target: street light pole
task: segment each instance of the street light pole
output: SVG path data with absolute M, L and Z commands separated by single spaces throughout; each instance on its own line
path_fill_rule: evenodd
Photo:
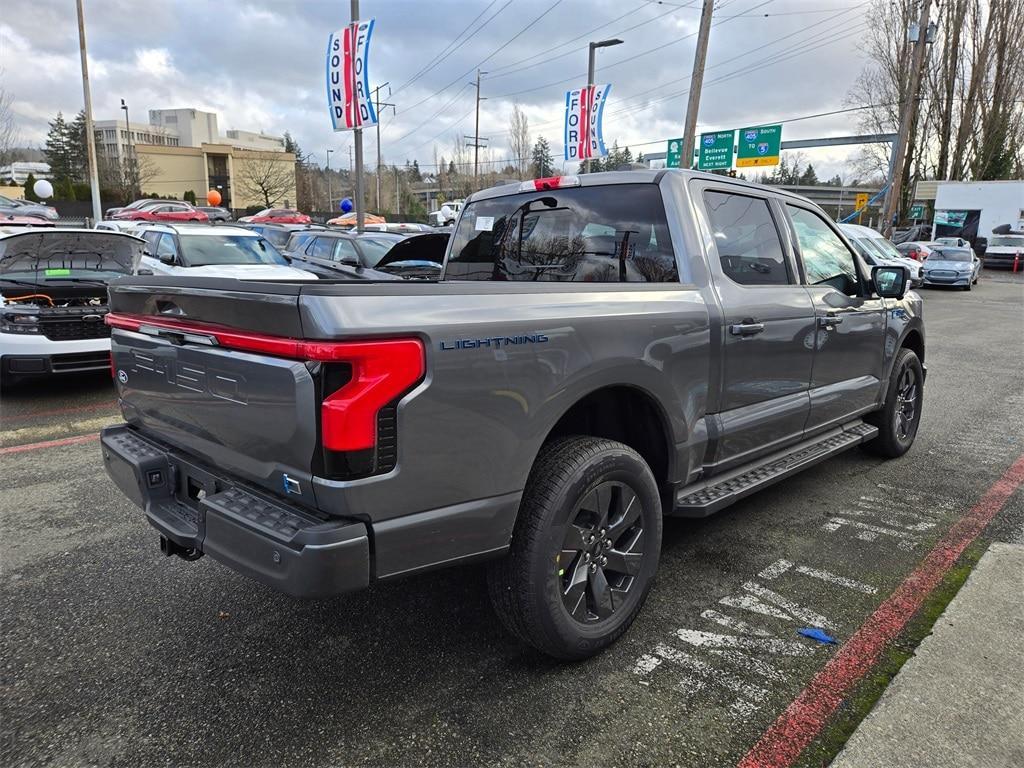
M 82 0 L 77 0 L 77 14 L 79 33 L 82 78 L 86 127 L 86 137 L 93 215 L 95 221 L 100 221 L 102 217 L 94 129 L 88 72 L 85 24 Z
M 130 123 L 126 101 L 122 97 L 121 102 L 121 109 L 125 112 L 126 128 L 126 150 L 124 160 L 124 167 L 123 172 L 127 174 L 129 183 L 130 191 L 133 195 L 137 192 L 139 198 L 141 195 L 141 190 L 136 190 L 135 177 L 133 173 L 131 154 L 134 148 L 131 143 L 131 138 Z
M 327 189 L 328 193 L 328 204 L 327 208 L 329 213 L 333 211 L 333 206 L 331 186 L 330 167 L 330 155 L 334 150 L 330 149 L 326 149 L 326 156 L 327 159 L 326 164 Z
M 686 163 L 686 168 L 691 168 L 693 164 L 693 156 L 696 133 L 696 127 L 711 24 L 714 5 L 714 0 L 704 0 L 703 5 L 689 93 L 683 140 L 683 152 L 681 157 Z
M 587 121 L 587 125 L 579 127 L 584 133 L 585 140 L 588 147 L 588 156 L 584 162 L 584 171 L 589 174 L 591 165 L 589 154 L 590 140 L 590 125 L 592 121 L 592 117 L 590 109 L 593 105 L 590 101 L 590 94 L 595 82 L 595 53 L 597 48 L 610 47 L 624 43 L 621 39 L 609 39 L 601 41 L 589 43 L 588 60 L 588 65 L 587 88 L 584 98 L 588 99 Z
M 353 130 L 354 137 L 355 159 L 355 175 L 354 190 L 356 217 L 356 231 L 363 232 L 365 225 L 365 209 L 363 193 L 363 155 L 362 130 L 359 126 Z M 351 20 L 353 25 L 357 25 L 359 18 L 359 0 L 350 0 Z M 358 83 L 354 65 L 352 68 L 353 76 L 352 91 L 354 99 L 358 91 Z M 355 55 L 355 40 L 353 40 L 353 55 Z M 359 109 L 358 102 L 354 108 Z

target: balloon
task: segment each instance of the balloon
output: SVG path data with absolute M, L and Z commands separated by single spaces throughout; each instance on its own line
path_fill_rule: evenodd
M 453 209 L 447 205 L 443 205 L 440 210 L 443 218 L 446 222 L 455 219 L 455 213 Z
M 353 209 L 353 201 L 349 198 L 344 198 L 339 202 L 339 206 L 343 213 L 350 213 Z
M 222 201 L 222 197 L 219 191 L 215 189 L 212 189 L 207 192 L 206 199 L 210 206 L 219 206 Z
M 47 180 L 41 179 L 36 181 L 33 186 L 33 191 L 36 196 L 42 199 L 49 199 L 53 194 L 53 185 Z

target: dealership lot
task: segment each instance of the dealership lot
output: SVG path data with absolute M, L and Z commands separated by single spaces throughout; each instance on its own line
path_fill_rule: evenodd
M 492 616 L 480 568 L 467 567 L 379 585 L 367 592 L 323 602 L 296 603 L 205 558 L 195 565 L 159 555 L 157 535 L 105 477 L 94 433 L 118 418 L 109 379 L 28 385 L 4 394 L 2 418 L 2 490 L 3 700 L 0 716 L 0 764 L 13 765 L 552 764 L 735 764 L 830 658 L 1024 451 L 1024 275 L 987 270 L 975 292 L 925 290 L 928 380 L 921 430 L 909 455 L 887 463 L 857 451 L 842 455 L 703 521 L 668 520 L 658 581 L 634 628 L 610 650 L 587 663 L 560 665 L 505 636 Z M 1011 496 L 980 541 L 1022 539 L 1024 494 Z M 822 626 L 839 646 L 802 637 L 797 629 Z

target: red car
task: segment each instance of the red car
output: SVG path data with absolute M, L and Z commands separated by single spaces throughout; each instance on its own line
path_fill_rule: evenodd
M 207 214 L 186 203 L 173 203 L 169 202 L 136 209 L 126 208 L 113 214 L 111 218 L 115 220 L 129 220 L 163 222 L 173 223 L 178 222 L 199 222 L 206 223 L 210 220 Z
M 293 209 L 279 209 L 267 208 L 251 216 L 239 219 L 239 223 L 266 223 L 289 224 L 311 224 L 312 220 L 309 216 Z

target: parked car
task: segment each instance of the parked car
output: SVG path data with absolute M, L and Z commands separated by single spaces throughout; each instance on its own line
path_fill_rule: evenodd
M 19 217 L 36 217 L 54 221 L 60 218 L 57 210 L 51 206 L 26 200 L 18 200 L 0 194 L 0 218 Z
M 28 377 L 110 370 L 110 328 L 103 323 L 107 310 L 107 285 L 110 280 L 133 273 L 141 259 L 144 245 L 141 239 L 125 234 L 84 229 L 32 227 L 19 231 L 0 231 L 0 378 L 6 386 Z
M 308 224 L 312 223 L 312 219 L 307 215 L 293 209 L 269 208 L 261 211 L 256 214 L 240 218 L 238 221 L 242 223 L 268 223 L 291 224 Z
M 135 208 L 128 208 L 113 214 L 112 219 L 119 221 L 123 220 L 180 223 L 187 222 L 204 223 L 208 222 L 207 214 L 187 203 L 181 202 L 174 203 L 162 203 L 150 206 Z
M 292 234 L 296 232 L 325 230 L 325 226 L 310 224 L 282 224 L 268 223 L 266 224 L 244 224 L 245 228 L 260 234 L 270 242 L 279 250 L 284 250 Z
M 94 229 L 108 231 L 134 233 L 141 227 L 147 226 L 149 222 L 143 221 L 127 219 L 123 220 L 103 220 L 95 223 Z
M 105 210 L 104 215 L 104 219 L 110 219 L 117 213 L 127 210 L 132 210 L 170 203 L 176 203 L 180 201 L 151 198 L 143 198 L 133 202 L 127 206 L 119 207 L 112 207 Z
M 0 228 L 11 230 L 18 228 L 52 228 L 56 226 L 56 221 L 45 219 L 36 216 L 0 215 Z
M 922 262 L 926 260 L 932 249 L 926 242 L 918 241 L 907 241 L 909 242 L 896 243 L 894 247 L 896 248 L 898 252 L 907 257 L 916 261 Z
M 368 232 L 372 231 L 393 233 L 398 234 L 411 234 L 435 231 L 435 228 L 424 224 L 404 222 L 395 223 L 389 222 L 375 224 L 369 224 L 364 227 L 364 231 Z
M 340 230 L 324 229 L 307 239 L 304 246 L 286 252 L 296 265 L 302 263 L 335 271 L 351 279 L 386 279 L 374 273 L 363 274 L 359 270 L 372 270 L 395 244 L 396 240 L 392 240 L 382 233 L 373 233 L 376 237 L 360 237 L 354 233 Z M 405 239 L 396 235 L 397 241 Z
M 953 248 L 971 248 L 971 243 L 966 239 L 958 237 L 940 237 L 932 241 L 935 245 Z
M 982 262 L 969 247 L 935 246 L 923 266 L 924 285 L 929 286 L 940 285 L 961 287 L 968 292 L 978 283 Z
M 844 223 L 840 223 L 839 227 L 858 251 L 862 258 L 871 266 L 877 266 L 889 264 L 906 266 L 910 274 L 912 288 L 920 287 L 923 283 L 923 271 L 920 263 L 904 255 L 888 240 L 878 232 L 867 227 Z
M 249 280 L 314 280 L 317 276 L 305 270 L 294 268 L 263 236 L 240 227 L 200 225 L 178 227 L 169 225 L 154 225 L 140 229 L 140 235 L 148 245 L 139 267 L 151 274 L 164 275 L 210 277 L 230 277 Z
M 226 208 L 218 206 L 197 206 L 197 210 L 206 213 L 210 222 L 232 222 L 234 218 L 231 212 Z
M 988 240 L 988 247 L 985 254 L 984 267 L 1003 267 L 1012 268 L 1016 259 L 1020 267 L 1024 267 L 1024 233 L 1010 233 L 1008 234 L 993 234 Z
M 890 459 L 910 450 L 918 430 L 925 381 L 923 305 L 903 266 L 866 267 L 827 215 L 810 201 L 781 189 L 685 170 L 636 170 L 542 179 L 480 191 L 467 200 L 450 241 L 441 282 L 232 284 L 217 292 L 205 281 L 130 278 L 111 286 L 114 365 L 125 423 L 103 430 L 100 451 L 109 476 L 159 532 L 162 552 L 195 561 L 208 551 L 220 563 L 294 596 L 329 597 L 384 580 L 459 563 L 489 560 L 488 584 L 497 613 L 516 637 L 563 660 L 591 656 L 617 640 L 637 616 L 657 573 L 664 515 L 703 517 L 846 449 L 862 444 Z M 332 257 L 334 241 L 354 248 L 358 240 L 317 233 Z M 178 382 L 166 372 L 179 370 L 192 377 Z

